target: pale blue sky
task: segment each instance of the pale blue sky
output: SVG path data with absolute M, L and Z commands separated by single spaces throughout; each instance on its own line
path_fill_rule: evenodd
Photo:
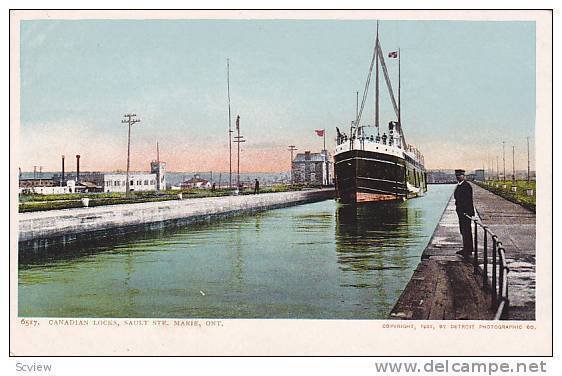
M 320 150 L 323 141 L 314 134 L 314 129 L 327 128 L 330 147 L 336 126 L 347 128 L 355 113 L 355 91 L 363 89 L 374 42 L 376 21 L 212 20 L 94 20 L 57 21 L 46 20 L 21 22 L 21 139 L 22 165 L 25 170 L 36 164 L 48 169 L 58 169 L 60 154 L 83 154 L 84 169 L 110 170 L 124 167 L 126 159 L 126 128 L 120 123 L 123 113 L 136 112 L 143 121 L 133 129 L 133 168 L 147 169 L 157 139 L 162 146 L 162 154 L 172 170 L 228 170 L 226 76 L 226 58 L 231 60 L 231 87 L 233 122 L 236 114 L 241 116 L 242 133 L 248 141 L 243 148 L 243 171 L 283 171 L 289 168 L 287 145 L 294 144 L 301 150 Z M 535 113 L 535 23 L 529 22 L 381 21 L 380 38 L 385 54 L 400 47 L 402 51 L 402 117 L 407 141 L 416 145 L 425 154 L 427 168 L 477 168 L 501 154 L 501 140 L 505 140 L 511 157 L 511 144 L 525 154 L 516 160 L 517 167 L 526 169 L 526 136 L 533 136 Z M 392 120 L 391 105 L 381 76 L 381 124 Z M 371 91 L 363 119 L 372 124 L 374 108 Z M 386 59 L 396 88 L 396 60 Z

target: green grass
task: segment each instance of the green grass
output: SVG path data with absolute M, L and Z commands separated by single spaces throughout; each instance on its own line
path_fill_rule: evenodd
M 118 198 L 125 197 L 125 193 L 72 193 L 70 194 L 20 194 L 19 199 L 20 203 L 25 202 L 33 202 L 40 201 L 44 202 L 53 201 L 64 201 L 79 200 L 82 198 Z M 134 195 L 140 194 L 139 192 Z
M 80 200 L 73 200 L 75 201 L 68 200 L 63 201 L 32 201 L 21 203 L 19 205 L 19 212 L 29 212 L 49 210 L 64 209 L 82 207 L 82 204 Z
M 510 180 L 508 181 L 497 181 L 475 182 L 477 184 L 481 187 L 510 201 L 518 204 L 536 213 L 536 181 L 517 180 L 515 184 Z M 528 189 L 533 189 L 533 195 L 528 197 L 526 190 Z M 517 186 L 517 192 L 512 192 L 512 186 Z M 502 188 L 505 184 L 506 188 Z
M 221 188 L 214 191 L 203 189 L 166 190 L 158 192 L 154 191 L 140 192 L 131 192 L 130 197 L 126 197 L 125 193 L 119 193 L 115 192 L 111 193 L 84 193 L 43 195 L 39 194 L 19 194 L 19 212 L 27 212 L 51 210 L 74 208 L 83 206 L 81 200 L 83 198 L 89 198 L 89 206 L 94 207 L 99 206 L 160 201 L 177 200 L 180 192 L 183 199 L 191 199 L 195 198 L 228 196 L 233 194 L 233 189 Z M 284 192 L 289 191 L 297 191 L 301 190 L 305 187 L 301 185 L 294 185 L 278 184 L 271 186 L 267 186 L 260 188 L 260 193 Z M 240 190 L 239 194 L 246 195 L 254 193 L 253 187 Z

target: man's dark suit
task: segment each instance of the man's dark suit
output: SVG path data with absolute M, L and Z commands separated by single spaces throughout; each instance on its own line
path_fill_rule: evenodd
M 464 181 L 461 184 L 457 185 L 454 194 L 456 210 L 459 220 L 459 225 L 461 234 L 463 241 L 463 246 L 464 256 L 467 256 L 473 252 L 473 245 L 471 225 L 471 220 L 464 215 L 474 216 L 473 195 L 472 188 L 468 182 Z

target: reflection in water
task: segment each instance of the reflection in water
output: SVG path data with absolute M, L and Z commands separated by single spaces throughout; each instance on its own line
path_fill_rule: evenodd
M 20 252 L 18 290 L 19 316 L 96 317 L 265 318 L 312 318 L 341 319 L 382 318 L 386 316 L 409 279 L 451 193 L 453 188 L 444 186 L 430 189 L 427 197 L 401 203 L 339 208 L 332 200 L 226 219 L 221 221 L 170 229 L 164 229 L 85 242 L 52 249 L 47 252 Z
M 376 306 L 383 308 L 386 313 L 394 302 L 394 292 L 399 291 L 398 286 L 412 274 L 412 264 L 417 262 L 424 240 L 424 235 L 421 223 L 422 218 L 420 210 L 410 202 L 368 203 L 355 206 L 341 206 L 337 208 L 336 243 L 336 250 L 340 267 L 344 271 L 348 272 L 342 286 L 366 289 L 371 292 L 366 299 L 373 299 Z M 362 302 L 366 305 L 370 302 Z
M 233 277 L 231 280 L 232 282 L 232 287 L 233 291 L 239 292 L 243 290 L 243 273 L 244 269 L 243 252 L 243 246 L 241 238 L 241 228 L 242 227 L 238 226 L 234 234 L 235 235 L 234 248 L 234 259 L 232 263 Z M 256 232 L 259 232 L 259 215 L 256 219 L 255 226 Z
M 394 268 L 394 265 L 374 265 L 372 261 L 381 261 L 380 255 L 390 249 L 402 249 L 409 238 L 413 236 L 414 232 L 412 228 L 415 224 L 408 221 L 409 217 L 408 205 L 393 203 L 375 203 L 356 206 L 342 206 L 337 209 L 336 240 L 336 249 L 338 253 L 338 257 L 343 269 L 359 271 L 364 270 L 374 270 L 382 268 Z
M 89 239 L 58 244 L 49 246 L 45 248 L 20 247 L 18 257 L 19 269 L 31 268 L 35 265 L 40 266 L 51 264 L 59 264 L 67 261 L 71 263 L 77 259 L 83 259 L 87 261 L 89 257 L 107 251 L 119 249 L 126 249 L 126 244 L 135 243 L 139 244 L 143 242 L 151 243 L 160 239 L 166 239 L 184 230 L 176 227 L 169 228 L 159 228 L 140 231 L 132 233 L 128 232 L 123 233 L 115 232 L 107 233 L 97 237 L 93 240 Z M 192 224 L 194 228 L 205 226 L 205 224 Z

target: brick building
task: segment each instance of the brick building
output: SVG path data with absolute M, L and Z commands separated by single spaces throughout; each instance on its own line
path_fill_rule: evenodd
M 297 154 L 292 163 L 292 179 L 295 184 L 328 185 L 331 183 L 333 175 L 330 171 L 330 164 L 328 154 L 326 150 L 319 153 L 312 153 L 309 151 Z

